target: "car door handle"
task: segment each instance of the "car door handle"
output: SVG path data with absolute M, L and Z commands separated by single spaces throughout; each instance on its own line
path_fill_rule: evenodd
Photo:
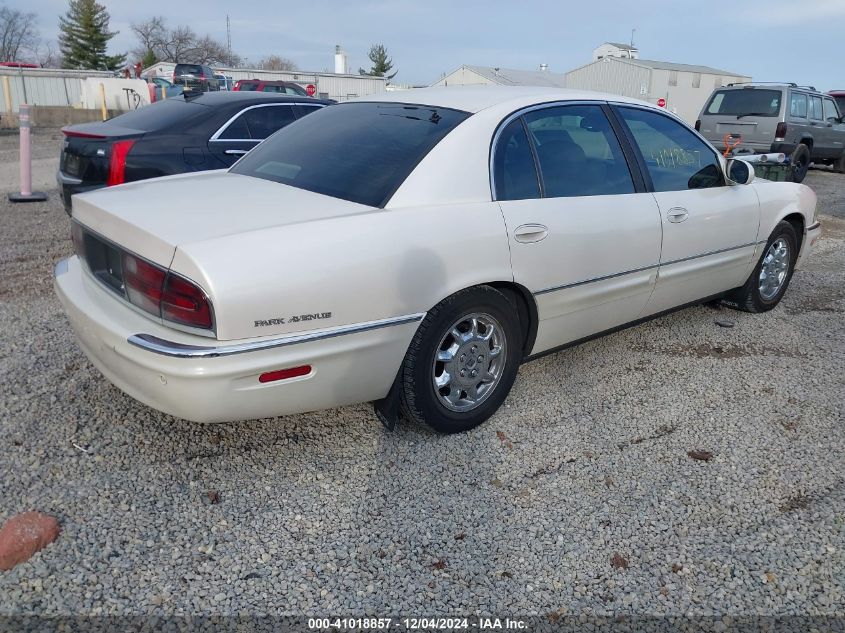
M 688 211 L 684 208 L 679 207 L 675 207 L 670 209 L 667 213 L 667 218 L 669 222 L 676 223 L 684 222 L 688 217 Z
M 516 228 L 514 232 L 514 238 L 517 242 L 524 243 L 535 243 L 541 241 L 547 237 L 549 232 L 548 227 L 541 224 L 524 224 Z
M 228 149 L 223 152 L 227 155 L 243 155 L 249 152 L 247 151 L 249 150 L 233 149 Z

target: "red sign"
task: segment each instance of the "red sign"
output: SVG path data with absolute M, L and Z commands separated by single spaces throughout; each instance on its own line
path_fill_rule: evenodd
M 657 105 L 662 108 L 664 108 L 666 105 L 666 99 L 662 98 L 659 98 L 657 101 Z
M 313 84 L 308 84 L 305 89 L 308 96 L 312 97 L 315 95 L 317 90 L 315 85 Z

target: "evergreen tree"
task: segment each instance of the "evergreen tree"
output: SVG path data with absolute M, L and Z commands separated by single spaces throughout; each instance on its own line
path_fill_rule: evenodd
M 374 44 L 371 48 L 368 56 L 372 63 L 372 67 L 369 72 L 359 67 L 359 75 L 366 75 L 391 78 L 395 77 L 398 71 L 391 74 L 387 74 L 393 67 L 392 61 L 388 56 L 386 49 L 383 44 Z
M 142 67 L 145 69 L 150 67 L 154 65 L 158 61 L 156 55 L 154 51 L 149 48 L 144 55 L 141 60 Z
M 107 47 L 109 40 L 117 33 L 108 31 L 110 17 L 105 7 L 94 0 L 70 0 L 69 9 L 65 16 L 60 17 L 60 28 L 59 45 L 63 60 L 63 67 L 70 69 L 114 70 L 124 66 L 126 55 L 107 56 Z

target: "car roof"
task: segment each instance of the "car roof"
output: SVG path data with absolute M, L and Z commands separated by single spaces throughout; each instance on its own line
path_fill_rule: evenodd
M 425 88 L 386 92 L 352 99 L 348 102 L 389 102 L 435 106 L 475 113 L 491 107 L 512 103 L 515 109 L 534 103 L 558 101 L 607 101 L 653 105 L 642 101 L 608 93 L 548 87 L 510 86 L 462 86 L 458 87 L 447 87 Z
M 251 91 L 222 91 L 205 92 L 195 97 L 187 97 L 189 102 L 215 107 L 235 103 L 241 103 L 246 105 L 259 104 L 263 102 L 275 102 L 317 103 L 328 105 L 332 101 L 311 98 L 298 95 L 287 95 L 275 93 L 266 93 Z

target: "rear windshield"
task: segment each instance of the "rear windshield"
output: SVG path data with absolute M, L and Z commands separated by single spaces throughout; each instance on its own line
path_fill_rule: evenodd
M 779 114 L 781 102 L 781 90 L 755 89 L 718 90 L 713 95 L 706 109 L 706 114 L 746 116 L 756 116 L 773 117 Z
M 202 70 L 202 66 L 198 65 L 184 64 L 178 64 L 174 70 L 174 74 L 178 75 L 183 74 L 190 74 L 199 75 Z
M 374 207 L 383 206 L 423 157 L 450 131 L 470 115 L 465 112 L 436 107 L 393 103 L 352 103 L 324 108 L 280 130 L 241 159 L 230 171 L 235 173 L 261 178 Z
M 154 103 L 112 118 L 108 121 L 124 127 L 147 132 L 155 130 L 160 130 L 184 122 L 189 118 L 207 112 L 207 106 L 185 101 L 183 97 L 176 97 Z

